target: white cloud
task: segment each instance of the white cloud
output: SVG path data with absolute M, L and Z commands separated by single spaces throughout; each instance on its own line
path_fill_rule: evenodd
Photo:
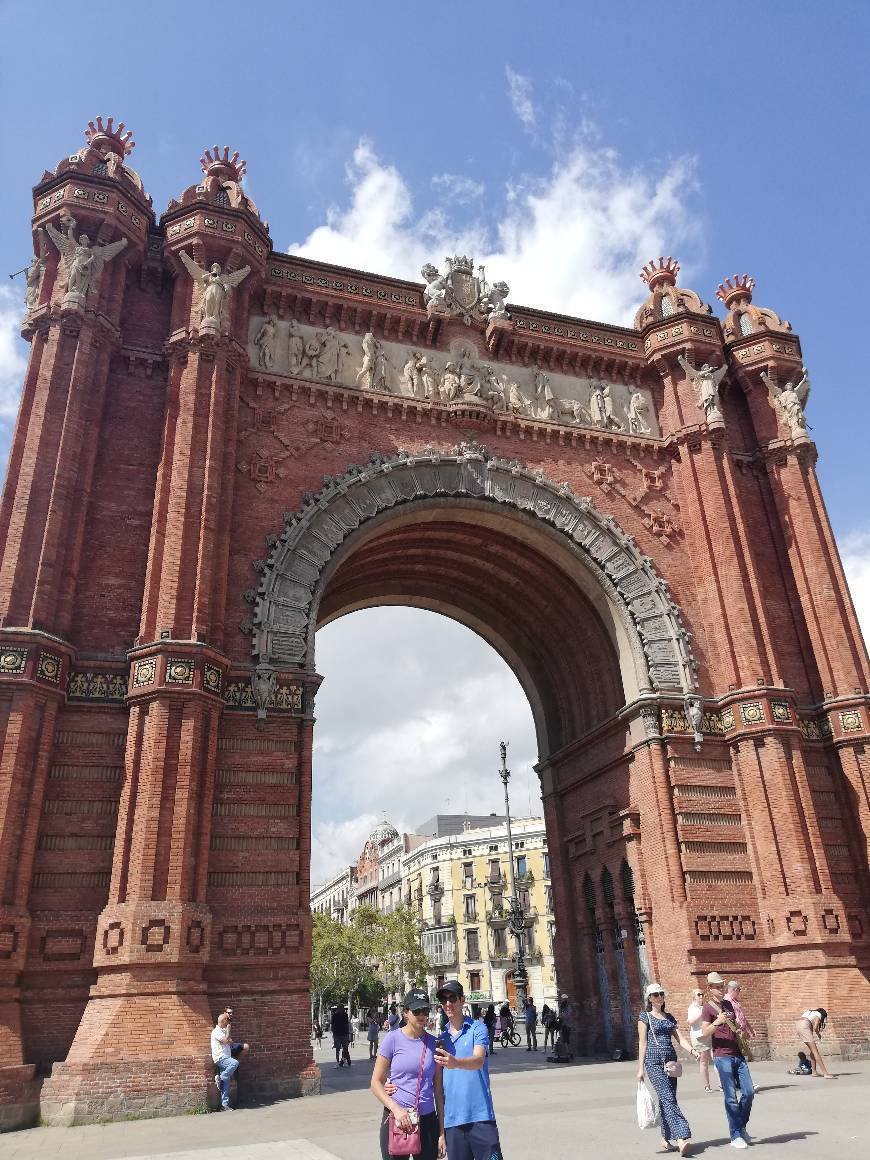
M 866 640 L 870 643 L 870 528 L 862 528 L 849 533 L 840 543 L 840 548 L 844 567 L 861 626 Z
M 11 420 L 16 416 L 26 363 L 22 340 L 18 334 L 23 315 L 23 309 L 20 296 L 8 287 L 0 286 L 0 420 Z
M 449 200 L 461 205 L 470 204 L 480 199 L 486 190 L 483 183 L 462 175 L 450 173 L 443 173 L 432 178 L 431 183 L 434 188 L 442 193 Z
M 499 740 L 510 741 L 512 809 L 518 815 L 541 814 L 538 780 L 532 768 L 538 754 L 530 707 L 514 675 L 492 648 L 466 628 L 440 615 L 411 608 L 379 608 L 354 613 L 323 628 L 317 633 L 317 668 L 326 678 L 318 694 L 314 760 L 313 881 L 325 878 L 356 858 L 382 810 L 400 831 L 412 832 L 435 812 L 484 814 L 503 811 L 502 785 L 497 775 Z
M 532 84 L 529 78 L 512 70 L 509 65 L 505 70 L 508 83 L 508 91 L 513 110 L 526 129 L 534 129 L 537 119 L 536 110 L 532 98 Z
M 644 290 L 638 276 L 641 266 L 654 255 L 675 252 L 689 239 L 697 240 L 699 229 L 689 204 L 695 185 L 692 161 L 683 158 L 653 172 L 627 167 L 615 152 L 597 144 L 586 134 L 556 159 L 547 173 L 520 175 L 497 197 L 486 198 L 487 219 L 463 224 L 453 220 L 444 206 L 416 214 L 410 187 L 398 168 L 381 160 L 370 142 L 361 140 L 347 169 L 351 192 L 347 205 L 330 209 L 325 223 L 289 251 L 301 256 L 418 280 L 423 263 L 453 252 L 471 253 L 496 277 L 508 281 L 513 301 L 582 317 L 629 324 Z M 450 174 L 455 183 L 462 175 Z

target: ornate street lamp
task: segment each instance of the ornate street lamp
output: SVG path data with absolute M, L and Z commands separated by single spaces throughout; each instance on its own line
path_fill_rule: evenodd
M 521 1017 L 524 1013 L 528 986 L 528 976 L 523 953 L 523 937 L 526 925 L 526 917 L 517 893 L 508 787 L 511 774 L 506 765 L 507 743 L 503 741 L 500 743 L 501 765 L 499 775 L 504 786 L 505 808 L 509 857 L 510 891 L 508 924 L 514 937 L 516 948 L 514 958 L 514 982 L 516 987 L 518 1007 Z

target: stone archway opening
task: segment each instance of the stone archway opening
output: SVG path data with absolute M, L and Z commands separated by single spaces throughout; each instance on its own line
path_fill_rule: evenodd
M 619 801 L 628 800 L 628 757 L 645 704 L 655 705 L 660 694 L 680 698 L 695 692 L 692 658 L 678 612 L 651 564 L 611 519 L 600 516 L 590 501 L 516 463 L 493 460 L 483 448 L 459 446 L 452 454 L 382 457 L 325 484 L 286 525 L 261 570 L 254 625 L 254 649 L 260 668 L 295 666 L 314 675 L 317 670 L 315 631 L 356 610 L 385 605 L 404 605 L 438 612 L 473 630 L 496 650 L 514 672 L 531 706 L 537 740 L 547 834 L 555 865 L 553 893 L 557 972 L 569 990 L 583 988 L 572 862 L 577 840 L 563 833 L 559 820 L 561 770 L 576 778 L 576 756 L 588 738 L 607 739 L 598 761 L 605 767 L 619 765 Z

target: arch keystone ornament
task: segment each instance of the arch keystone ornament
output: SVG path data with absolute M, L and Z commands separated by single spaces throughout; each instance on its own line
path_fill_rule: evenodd
M 208 1101 L 210 1027 L 231 1002 L 235 1034 L 253 1045 L 238 1076 L 241 1101 L 313 1094 L 320 1088 L 310 1043 L 311 833 L 315 725 L 317 628 L 360 608 L 406 604 L 452 617 L 489 642 L 515 673 L 532 707 L 554 908 L 535 940 L 552 937 L 560 990 L 585 1000 L 585 1052 L 633 1052 L 634 1014 L 650 977 L 663 979 L 678 1006 L 707 972 L 749 973 L 757 1053 L 792 1054 L 786 1011 L 826 1005 L 832 1054 L 865 1054 L 870 1037 L 869 805 L 870 665 L 820 492 L 807 406 L 809 381 L 799 337 L 774 310 L 753 303 L 754 279 L 739 274 L 719 286 L 722 319 L 679 279 L 679 261 L 662 255 L 643 268 L 643 297 L 631 328 L 530 310 L 465 255 L 424 269 L 420 283 L 308 261 L 277 249 L 244 184 L 248 165 L 226 145 L 192 153 L 189 181 L 160 218 L 129 160 L 134 141 L 121 123 L 95 118 L 81 146 L 44 173 L 35 189 L 23 335 L 32 344 L 0 514 L 0 1127 L 190 1112 Z M 825 387 L 815 386 L 811 406 L 826 406 Z

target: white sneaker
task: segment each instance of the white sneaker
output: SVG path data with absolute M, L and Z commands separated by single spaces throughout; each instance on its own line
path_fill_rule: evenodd
M 749 1146 L 753 1145 L 754 1141 L 752 1137 L 744 1130 L 741 1134 L 744 1141 Z
M 746 1140 L 741 1137 L 730 1140 L 730 1142 L 732 1147 L 740 1149 L 746 1149 L 748 1146 Z

